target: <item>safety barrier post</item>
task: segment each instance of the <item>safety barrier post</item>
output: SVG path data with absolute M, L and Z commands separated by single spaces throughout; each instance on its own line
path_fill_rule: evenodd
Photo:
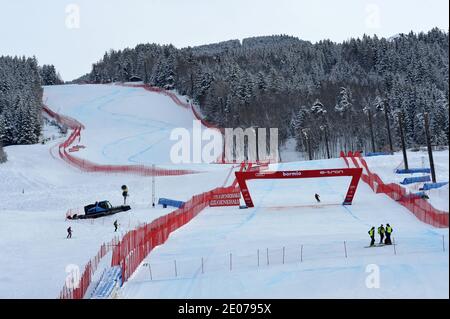
M 347 258 L 347 254 L 346 241 L 344 241 L 344 246 L 345 254 L 345 258 Z
M 151 267 L 151 266 L 150 262 L 148 265 L 149 269 L 150 278 L 151 282 L 153 279 Z
M 393 241 L 394 255 L 396 255 L 396 248 L 395 239 L 393 236 Z
M 259 268 L 260 264 L 260 253 L 258 248 L 257 250 L 257 265 Z

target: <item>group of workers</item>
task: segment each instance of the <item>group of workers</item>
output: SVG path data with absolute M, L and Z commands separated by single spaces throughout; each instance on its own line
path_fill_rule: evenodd
M 378 234 L 380 237 L 379 245 L 391 245 L 392 243 L 391 237 L 393 230 L 393 228 L 389 225 L 391 224 L 386 224 L 386 228 L 382 223 L 378 228 Z M 368 232 L 371 239 L 370 246 L 375 246 L 375 227 L 373 226 Z M 314 196 L 317 202 L 319 203 L 321 202 L 320 197 L 320 195 L 316 193 Z
M 65 238 L 69 239 L 73 237 L 72 236 L 73 231 L 71 227 L 68 227 L 67 230 L 67 237 Z M 113 231 L 117 232 L 119 225 L 117 220 L 115 220 L 113 224 L 113 225 L 115 228 L 115 230 Z
M 393 228 L 388 224 L 387 223 L 385 228 L 382 223 L 378 228 L 378 235 L 380 236 L 380 240 L 379 244 L 391 245 L 392 244 L 391 237 L 393 230 Z M 368 232 L 371 239 L 370 247 L 375 245 L 375 227 L 373 226 Z
M 126 203 L 126 199 L 129 195 L 128 192 L 128 188 L 126 185 L 122 185 L 121 189 L 122 191 L 122 195 L 124 199 L 124 206 Z M 73 232 L 71 227 L 68 227 L 67 230 L 67 239 L 72 238 L 72 232 Z M 113 224 L 115 228 L 115 232 L 117 232 L 119 225 L 117 220 L 115 220 Z M 97 203 L 96 201 L 95 206 L 97 206 L 98 202 Z

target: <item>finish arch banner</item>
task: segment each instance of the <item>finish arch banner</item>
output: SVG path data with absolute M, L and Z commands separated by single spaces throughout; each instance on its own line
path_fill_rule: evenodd
M 337 177 L 347 176 L 352 177 L 343 205 L 351 205 L 360 179 L 362 174 L 362 168 L 343 168 L 339 169 L 330 169 L 308 170 L 285 171 L 263 172 L 254 171 L 240 172 L 235 172 L 236 177 L 244 200 L 248 208 L 254 207 L 254 205 L 246 182 L 247 180 L 262 179 L 271 179 L 314 178 Z

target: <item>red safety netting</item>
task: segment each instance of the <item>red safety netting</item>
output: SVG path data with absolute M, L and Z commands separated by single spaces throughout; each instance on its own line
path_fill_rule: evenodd
M 73 130 L 78 129 L 76 128 L 84 129 L 84 127 L 81 123 L 76 120 L 66 116 L 62 115 L 59 114 L 53 111 L 49 108 L 47 106 L 43 106 L 43 112 L 47 114 L 49 116 L 54 119 L 60 124 L 65 125 L 69 128 Z
M 103 243 L 100 248 L 96 256 L 91 259 L 85 267 L 83 272 L 79 278 L 77 278 L 77 274 L 70 274 L 71 278 L 65 284 L 63 288 L 60 293 L 60 299 L 82 299 L 85 295 L 88 288 L 91 283 L 93 274 L 94 274 L 102 258 L 111 251 L 119 242 L 118 238 L 114 238 L 108 243 Z
M 45 105 L 42 110 L 49 116 L 54 119 L 59 123 L 65 125 L 73 130 L 68 138 L 59 145 L 59 157 L 71 165 L 76 167 L 83 171 L 90 172 L 119 173 L 123 173 L 136 174 L 146 176 L 169 176 L 193 174 L 199 173 L 191 170 L 173 169 L 166 169 L 141 165 L 107 165 L 97 164 L 87 160 L 79 158 L 71 154 L 70 147 L 77 139 L 81 140 L 81 132 L 84 127 L 81 123 L 76 120 L 69 117 L 58 114 L 50 109 Z
M 383 193 L 385 194 L 405 207 L 415 215 L 420 220 L 435 227 L 444 228 L 449 227 L 449 213 L 435 208 L 429 203 L 426 200 L 416 196 L 409 196 L 407 190 L 399 185 L 394 183 L 385 184 L 377 174 L 371 172 L 366 162 L 359 152 L 354 153 L 350 151 L 346 155 L 342 150 L 340 155 L 345 161 L 348 167 L 350 166 L 347 158 L 350 158 L 355 167 L 364 167 L 365 173 L 363 170 L 362 180 L 370 186 L 375 193 Z
M 100 261 L 108 252 L 112 250 L 111 266 L 120 266 L 122 271 L 122 282 L 127 281 L 147 255 L 150 253 L 153 248 L 164 243 L 172 232 L 183 226 L 199 214 L 202 210 L 208 206 L 213 194 L 224 193 L 229 193 L 236 190 L 237 181 L 235 180 L 230 187 L 219 187 L 210 191 L 194 196 L 180 208 L 167 215 L 160 217 L 153 221 L 127 233 L 119 241 L 116 237 L 108 244 L 103 244 L 98 253 L 86 266 L 77 288 L 70 288 L 66 284 L 60 294 L 60 299 L 82 299 L 91 283 L 93 275 Z M 241 163 L 239 171 L 259 169 L 253 168 L 251 163 Z
M 202 125 L 210 129 L 214 129 L 219 131 L 223 137 L 224 133 L 224 129 L 214 125 L 205 120 L 198 112 L 195 107 L 192 103 L 183 102 L 174 92 L 157 87 L 151 86 L 147 84 L 127 84 L 121 83 L 120 85 L 127 87 L 133 87 L 142 88 L 146 90 L 151 92 L 163 94 L 171 98 L 175 104 L 187 109 L 191 110 L 196 120 L 200 121 Z M 221 164 L 231 164 L 231 162 L 227 162 L 223 159 L 223 153 L 216 161 L 216 163 Z
M 235 180 L 230 187 L 219 187 L 207 192 L 193 196 L 190 200 L 185 203 L 183 207 L 178 209 L 167 215 L 161 217 L 132 231 L 128 232 L 117 245 L 113 252 L 112 262 L 112 266 L 120 266 L 122 270 L 122 276 L 123 282 L 128 280 L 140 264 L 155 247 L 163 244 L 172 232 L 178 229 L 190 221 L 201 212 L 204 208 L 208 207 L 213 195 L 221 193 L 226 194 L 234 191 L 237 186 L 237 181 Z M 242 163 L 240 166 L 240 171 L 248 170 L 252 169 L 252 163 Z
M 171 98 L 174 103 L 184 108 L 189 109 L 193 112 L 195 118 L 201 122 L 203 126 L 213 129 L 216 129 L 223 133 L 223 129 L 216 126 L 204 120 L 202 116 L 197 111 L 192 103 L 183 102 L 174 92 L 157 87 L 152 86 L 145 84 L 119 84 L 126 87 L 135 87 L 142 88 L 148 91 L 163 94 Z

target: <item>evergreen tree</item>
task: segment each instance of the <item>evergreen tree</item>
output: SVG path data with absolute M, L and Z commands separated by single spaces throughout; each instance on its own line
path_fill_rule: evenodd
M 336 44 L 328 40 L 312 43 L 284 35 L 249 38 L 240 42 L 236 40 L 190 48 L 181 49 L 153 44 L 142 44 L 133 49 L 109 52 L 94 66 L 89 76 L 80 78 L 101 84 L 112 79 L 125 82 L 130 74 L 139 74 L 151 84 L 162 88 L 173 89 L 188 96 L 198 104 L 205 116 L 216 124 L 226 127 L 242 127 L 254 125 L 279 128 L 280 141 L 298 133 L 293 124 L 302 122 L 302 126 L 310 128 L 318 145 L 317 154 L 323 154 L 322 132 L 316 129 L 325 122 L 328 126 L 329 138 L 333 156 L 338 156 L 340 150 L 368 149 L 371 137 L 367 124 L 367 117 L 362 108 L 370 102 L 373 112 L 374 137 L 378 149 L 385 150 L 389 148 L 384 111 L 386 105 L 391 113 L 400 112 L 404 113 L 405 135 L 408 146 L 424 144 L 420 117 L 423 112 L 430 112 L 433 143 L 448 145 L 448 98 L 449 92 L 448 33 L 435 28 L 427 33 L 416 34 L 412 32 L 390 39 L 366 36 Z M 399 130 L 397 122 L 390 114 L 390 122 L 395 145 L 399 145 L 395 132 Z M 299 114 L 298 105 L 312 105 L 304 111 L 308 122 L 300 121 Z M 11 83 L 2 81 L 2 71 L 0 67 L 0 92 Z M 316 101 L 328 107 L 320 108 Z
M 40 135 L 42 123 L 41 115 L 42 99 L 41 76 L 41 70 L 38 66 L 35 58 L 22 58 L 0 57 L 0 74 L 2 77 L 0 80 L 0 144 L 6 146 L 18 144 L 30 144 L 37 143 Z M 46 70 L 53 69 L 46 66 Z

